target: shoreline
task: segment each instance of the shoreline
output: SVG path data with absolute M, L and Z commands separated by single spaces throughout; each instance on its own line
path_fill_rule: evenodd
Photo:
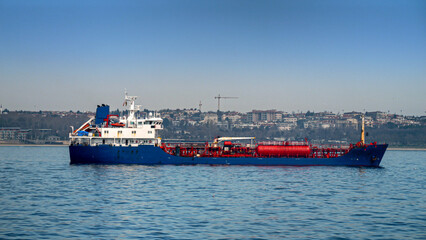
M 64 144 L 0 144 L 0 147 L 11 147 L 15 146 L 20 147 L 66 147 L 70 145 Z
M 407 148 L 403 147 L 390 147 L 386 150 L 391 151 L 426 151 L 426 148 L 421 148 L 405 147 Z

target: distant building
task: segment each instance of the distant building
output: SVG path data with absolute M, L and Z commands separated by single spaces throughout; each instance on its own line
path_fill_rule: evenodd
M 47 137 L 47 141 L 51 142 L 60 141 L 60 138 L 61 137 L 52 135 Z
M 293 129 L 297 127 L 297 121 L 295 122 L 285 122 L 281 123 L 278 125 L 278 129 L 281 131 L 287 131 Z
M 5 141 L 24 141 L 27 139 L 27 135 L 29 134 L 31 130 L 23 129 L 18 128 L 20 127 L 4 127 L 0 128 L 0 140 Z
M 201 112 L 197 109 L 184 109 L 183 111 L 187 114 L 188 114 L 192 115 Z
M 362 115 L 362 114 L 361 112 L 357 112 L 353 111 L 351 112 L 347 112 L 343 114 L 343 118 L 354 118 Z
M 358 127 L 359 123 L 357 119 L 353 118 L 348 118 L 350 119 L 346 119 L 346 126 L 356 128 L 354 129 L 358 129 Z
M 368 112 L 367 111 L 366 116 L 370 116 L 375 120 L 379 119 L 383 119 L 387 118 L 387 114 L 384 112 L 376 111 L 374 112 Z
M 297 125 L 297 123 L 298 119 L 295 117 L 286 117 L 282 119 L 283 121 L 283 122 L 287 123 L 291 123 Z
M 274 122 L 282 119 L 282 113 L 281 111 L 277 111 L 274 109 L 272 110 L 252 110 L 252 112 L 248 112 L 247 115 L 247 121 L 250 122 L 256 123 L 257 122 Z
M 8 114 L 10 112 L 6 109 L 3 109 L 3 107 L 4 106 L 0 105 L 0 115 L 4 114 Z
M 241 115 L 240 115 L 237 113 L 231 113 L 227 114 L 223 114 L 222 117 L 222 121 L 227 120 L 225 119 L 229 119 L 230 121 L 234 123 L 240 120 L 241 119 Z
M 218 121 L 218 115 L 215 113 L 207 113 L 205 116 L 203 121 L 202 122 L 206 124 L 209 123 L 211 123 L 216 124 Z

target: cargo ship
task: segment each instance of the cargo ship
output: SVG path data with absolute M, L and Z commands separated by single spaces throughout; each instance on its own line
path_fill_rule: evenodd
M 214 165 L 294 166 L 356 166 L 379 167 L 388 145 L 375 143 L 366 144 L 364 133 L 364 117 L 362 121 L 361 140 L 355 144 L 338 146 L 310 144 L 307 140 L 303 141 L 277 141 L 257 142 L 255 137 L 218 137 L 210 142 L 181 142 L 162 140 L 158 135 L 158 131 L 163 130 L 163 119 L 156 113 L 150 113 L 145 117 L 137 116 L 140 106 L 135 104 L 137 96 L 129 96 L 125 93 L 124 105 L 128 106 L 128 116 L 121 116 L 110 114 L 108 105 L 98 105 L 95 116 L 70 133 L 70 142 L 69 151 L 71 164 L 131 164 L 154 165 L 195 165 L 199 164 Z

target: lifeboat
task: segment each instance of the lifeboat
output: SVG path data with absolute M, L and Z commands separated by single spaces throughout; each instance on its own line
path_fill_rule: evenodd
M 126 125 L 123 123 L 111 123 L 110 125 L 114 127 L 123 127 Z

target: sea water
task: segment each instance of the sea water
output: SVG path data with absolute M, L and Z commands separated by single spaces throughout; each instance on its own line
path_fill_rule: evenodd
M 382 168 L 332 167 L 264 167 L 242 166 L 151 166 L 129 165 L 70 165 L 68 147 L 0 147 L 0 239 L 225 239 L 426 239 L 426 194 L 425 189 L 426 151 L 387 151 L 381 164 Z

